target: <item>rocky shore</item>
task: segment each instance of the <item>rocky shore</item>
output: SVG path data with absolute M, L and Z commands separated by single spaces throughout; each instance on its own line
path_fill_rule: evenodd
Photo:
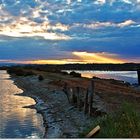
M 87 115 L 86 115 L 82 112 L 78 111 L 75 107 L 70 105 L 68 102 L 66 95 L 61 91 L 53 89 L 54 90 L 50 89 L 52 90 L 42 86 L 45 84 L 47 85 L 48 79 L 44 80 L 43 82 L 39 82 L 36 76 L 20 77 L 12 76 L 13 79 L 16 85 L 24 91 L 21 95 L 22 96 L 28 96 L 32 98 L 37 102 L 34 106 L 38 113 L 42 114 L 44 123 L 45 131 L 44 138 L 76 138 L 78 137 L 80 132 L 82 132 L 86 125 L 89 125 L 91 118 Z
M 84 131 L 85 129 L 95 118 L 91 117 L 87 114 L 85 115 L 83 111 L 79 111 L 76 107 L 70 104 L 66 95 L 62 89 L 62 84 L 65 82 L 70 85 L 85 87 L 87 88 L 90 82 L 90 79 L 84 78 L 74 78 L 70 76 L 65 76 L 60 74 L 43 72 L 38 71 L 34 71 L 37 75 L 25 76 L 18 76 L 12 75 L 12 79 L 13 79 L 16 85 L 24 91 L 20 96 L 28 96 L 32 98 L 36 101 L 35 105 L 30 107 L 36 109 L 38 113 L 42 114 L 44 123 L 45 130 L 44 134 L 44 138 L 78 138 L 80 133 Z M 109 113 L 113 112 L 120 107 L 122 103 L 126 101 L 138 104 L 137 105 L 140 109 L 140 103 L 139 105 L 140 97 L 140 92 L 139 88 L 135 88 L 130 85 L 127 85 L 116 80 L 107 80 L 97 78 L 99 79 L 94 79 L 95 83 L 95 94 L 93 102 L 93 106 L 99 109 L 104 112 Z M 41 82 L 38 78 L 39 74 L 43 75 L 44 78 Z

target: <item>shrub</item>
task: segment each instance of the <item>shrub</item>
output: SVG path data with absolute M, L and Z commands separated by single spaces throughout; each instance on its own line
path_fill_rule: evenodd
M 62 71 L 61 70 L 61 74 L 66 75 L 68 75 L 68 72 Z
M 98 77 L 94 76 L 91 78 L 96 79 L 101 79 Z
M 74 77 L 81 77 L 81 74 L 79 73 L 77 73 L 73 71 L 69 73 L 71 74 L 69 75 L 72 75 Z
M 40 76 L 39 74 L 38 79 L 40 81 L 44 80 L 44 78 L 41 74 Z

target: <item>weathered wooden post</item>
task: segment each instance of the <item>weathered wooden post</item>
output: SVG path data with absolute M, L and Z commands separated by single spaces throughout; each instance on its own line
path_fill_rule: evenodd
M 69 96 L 71 104 L 74 104 L 75 102 L 75 97 L 74 88 L 72 86 L 70 89 L 70 98 Z
M 89 93 L 88 88 L 85 94 L 84 101 L 84 113 L 86 114 L 88 111 L 88 91 Z
M 91 88 L 89 94 L 89 115 L 91 115 L 92 111 L 93 98 L 94 94 L 94 82 L 92 78 L 91 83 Z
M 64 84 L 64 89 L 63 90 L 67 97 L 69 104 L 70 102 L 68 91 L 67 83 Z
M 138 81 L 138 85 L 140 85 L 140 68 L 138 71 L 137 69 Z
M 77 95 L 77 107 L 80 111 L 80 88 L 78 87 L 76 87 Z

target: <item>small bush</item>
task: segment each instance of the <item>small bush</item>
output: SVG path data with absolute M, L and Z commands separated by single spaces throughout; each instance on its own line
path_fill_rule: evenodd
M 94 76 L 91 78 L 96 79 L 101 79 L 98 77 Z
M 71 74 L 69 75 L 72 75 L 74 77 L 81 77 L 81 74 L 79 73 L 77 73 L 73 71 L 69 73 Z
M 43 81 L 44 79 L 42 75 L 39 75 L 38 78 L 39 81 Z
M 66 75 L 68 75 L 68 72 L 62 71 L 61 70 L 61 74 Z

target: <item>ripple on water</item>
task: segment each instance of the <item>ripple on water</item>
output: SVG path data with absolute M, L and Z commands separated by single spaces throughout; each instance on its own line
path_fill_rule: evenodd
M 39 138 L 43 137 L 44 130 L 43 125 L 42 119 L 41 115 L 36 113 L 36 110 L 22 107 L 27 106 L 34 104 L 35 104 L 35 101 L 32 99 L 28 97 L 21 96 L 15 95 L 14 94 L 22 93 L 23 91 L 13 84 L 13 81 L 8 78 L 10 78 L 9 73 L 8 75 L 6 71 L 0 71 L 0 138 Z

